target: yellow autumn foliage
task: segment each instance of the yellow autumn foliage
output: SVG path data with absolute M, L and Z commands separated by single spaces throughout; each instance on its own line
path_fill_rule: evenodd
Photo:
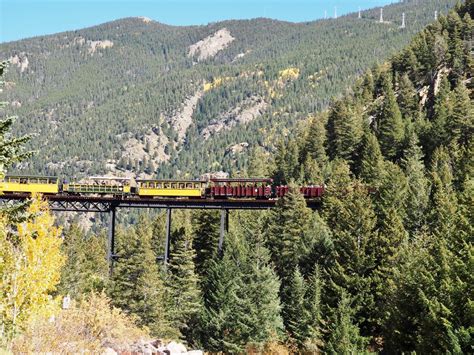
M 1 337 L 5 340 L 13 336 L 34 318 L 42 318 L 52 316 L 58 309 L 59 303 L 50 296 L 59 282 L 61 269 L 65 262 L 65 258 L 61 253 L 60 247 L 62 242 L 60 228 L 54 226 L 54 218 L 48 208 L 47 203 L 38 196 L 34 196 L 26 212 L 27 217 L 24 222 L 13 224 L 9 221 L 7 216 L 0 216 L 0 323 Z
M 282 81 L 293 80 L 297 79 L 298 78 L 300 73 L 300 69 L 295 67 L 290 67 L 283 70 L 279 71 L 279 76 Z
M 223 83 L 232 79 L 231 77 L 217 77 L 211 82 L 205 82 L 203 88 L 204 92 L 207 92 L 213 89 L 218 87 L 223 84 Z

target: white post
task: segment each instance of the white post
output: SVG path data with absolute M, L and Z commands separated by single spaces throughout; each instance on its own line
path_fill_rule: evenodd
M 381 8 L 380 11 L 380 18 L 379 22 L 382 23 L 384 22 L 383 17 L 383 8 Z

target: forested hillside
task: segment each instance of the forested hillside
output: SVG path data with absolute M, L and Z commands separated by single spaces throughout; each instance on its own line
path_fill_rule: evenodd
M 474 349 L 473 332 L 473 237 L 474 233 L 473 146 L 474 113 L 473 98 L 473 58 L 474 2 L 470 1 L 431 24 L 388 61 L 368 71 L 342 97 L 331 102 L 327 111 L 300 125 L 298 132 L 279 141 L 276 153 L 270 157 L 261 149 L 253 150 L 248 170 L 250 176 L 268 172 L 280 183 L 324 182 L 327 186 L 320 211 L 310 211 L 296 188 L 270 212 L 232 212 L 223 254 L 218 255 L 219 215 L 213 212 L 176 211 L 173 227 L 171 261 L 166 269 L 153 261 L 163 253 L 164 215 L 152 220 L 144 215 L 135 226 L 121 230 L 118 237 L 118 258 L 112 279 L 108 280 L 106 267 L 102 262 L 105 251 L 100 238 L 88 237 L 75 226 L 69 232 L 73 237 L 63 250 L 72 258 L 64 272 L 60 289 L 80 298 L 92 289 L 107 289 L 117 306 L 136 316 L 156 334 L 179 337 L 188 343 L 215 352 L 265 351 L 271 353 L 320 352 L 342 354 L 371 352 L 398 353 L 472 353 Z M 262 159 L 275 163 L 264 167 Z
M 338 94 L 368 68 L 385 59 L 408 43 L 412 36 L 433 20 L 435 11 L 444 15 L 455 0 L 410 0 L 385 7 L 383 24 L 379 22 L 379 9 L 363 11 L 360 19 L 354 14 L 335 19 L 296 24 L 266 19 L 212 23 L 206 26 L 180 27 L 167 26 L 144 18 L 129 18 L 86 29 L 0 44 L 0 57 L 10 59 L 12 64 L 6 78 L 5 93 L 11 107 L 6 111 L 19 117 L 14 127 L 16 133 L 35 133 L 28 147 L 39 151 L 34 160 L 24 163 L 18 167 L 23 173 L 76 176 L 109 172 L 114 174 L 141 173 L 150 176 L 178 177 L 183 176 L 196 177 L 203 172 L 223 170 L 231 173 L 246 169 L 248 152 L 258 145 L 272 151 L 275 138 L 287 134 L 297 122 L 326 107 L 332 97 Z M 400 28 L 402 13 L 406 14 L 406 28 Z

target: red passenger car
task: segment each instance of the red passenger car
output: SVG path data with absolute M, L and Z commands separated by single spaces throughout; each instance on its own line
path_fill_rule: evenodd
M 270 198 L 272 195 L 272 186 L 271 188 L 272 179 L 266 178 L 239 178 L 227 179 L 213 178 L 209 180 L 211 181 L 210 191 L 210 196 L 213 198 L 248 198 L 261 199 Z
M 322 197 L 324 193 L 324 187 L 322 186 L 316 186 L 310 185 L 312 186 L 306 186 L 300 187 L 300 191 L 304 198 L 309 199 Z M 277 198 L 281 198 L 285 196 L 288 192 L 290 187 L 286 186 L 276 186 L 276 189 L 275 194 Z

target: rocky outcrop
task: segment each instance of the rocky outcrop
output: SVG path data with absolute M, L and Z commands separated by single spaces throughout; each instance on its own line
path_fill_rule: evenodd
M 235 39 L 231 34 L 229 30 L 224 27 L 216 32 L 212 35 L 205 38 L 190 46 L 189 49 L 188 56 L 191 57 L 196 58 L 198 62 L 214 57 L 218 52 L 228 47 L 230 43 L 234 41 Z
M 182 106 L 180 110 L 170 117 L 169 122 L 178 135 L 178 142 L 180 145 L 183 141 L 186 134 L 187 129 L 192 123 L 192 118 L 195 110 L 197 106 L 198 102 L 202 97 L 204 93 L 204 89 L 202 89 L 195 92 L 194 95 L 186 99 Z
M 13 65 L 15 65 L 19 68 L 21 73 L 22 73 L 27 69 L 29 65 L 29 61 L 28 58 L 25 53 L 21 53 L 9 58 L 9 62 Z
M 213 135 L 223 130 L 227 130 L 239 124 L 246 124 L 263 114 L 268 106 L 268 103 L 258 96 L 253 96 L 241 102 L 243 103 L 235 108 L 225 113 L 220 117 L 214 120 L 212 120 L 206 128 L 202 130 L 201 134 L 205 140 L 209 139 Z
M 87 41 L 88 44 L 90 48 L 88 49 L 88 53 L 92 55 L 93 54 L 95 53 L 97 49 L 102 49 L 109 48 L 113 47 L 114 43 L 112 41 L 108 40 L 102 40 L 104 41 L 98 40 L 100 41 Z
M 102 353 L 102 355 L 109 355 L 134 354 L 138 354 L 153 355 L 151 354 L 163 355 L 167 354 L 172 355 L 182 354 L 183 355 L 204 355 L 203 351 L 199 350 L 192 350 L 188 351 L 184 345 L 180 343 L 173 341 L 166 343 L 161 340 L 152 340 L 146 341 L 142 340 L 142 341 L 135 343 L 131 345 L 126 349 L 121 347 L 116 349 L 113 344 L 109 344 Z

